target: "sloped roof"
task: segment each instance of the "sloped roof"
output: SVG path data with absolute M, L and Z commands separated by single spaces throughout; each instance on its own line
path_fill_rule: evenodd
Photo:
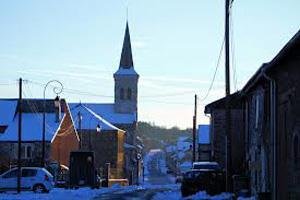
M 131 45 L 129 29 L 128 23 L 127 21 L 126 26 L 124 38 L 122 50 L 120 62 L 120 64 L 119 68 L 124 68 L 126 69 L 131 68 L 133 67 L 133 63 L 132 54 Z
M 217 100 L 205 106 L 205 110 L 203 111 L 207 114 L 209 114 L 215 109 L 225 109 L 226 103 L 226 97 L 224 97 L 222 98 Z M 230 109 L 241 109 L 242 107 L 242 102 L 240 101 L 241 97 L 241 95 L 239 91 L 230 95 L 229 98 L 230 104 L 229 102 Z
M 108 121 L 110 123 L 115 125 L 124 124 L 132 124 L 137 121 L 136 117 L 136 113 L 116 113 L 114 110 L 114 104 L 106 104 L 88 103 L 69 103 L 69 106 L 74 120 L 75 119 L 77 118 L 77 113 L 72 112 L 73 109 L 80 104 L 81 104 L 93 111 L 96 114 L 100 116 L 104 119 Z
M 42 111 L 43 99 L 23 99 L 22 104 L 22 141 L 41 141 L 42 139 L 43 115 Z M 19 115 L 17 114 L 18 104 L 18 99 L 0 99 L 0 119 L 1 125 L 7 125 L 8 127 L 4 133 L 0 134 L 0 141 L 9 141 L 14 142 L 18 140 L 18 123 Z M 46 125 L 45 138 L 48 142 L 52 141 L 56 134 L 59 128 L 62 121 L 57 122 L 56 117 L 54 106 L 54 100 L 47 99 L 46 102 L 46 111 L 45 115 Z M 65 113 L 62 113 L 62 119 L 65 115 Z M 65 103 L 64 99 L 62 102 Z
M 18 101 L 17 100 L 9 99 L 0 99 L 0 125 L 8 125 L 13 120 L 17 106 Z
M 134 69 L 134 65 L 133 63 L 132 52 L 131 43 L 129 29 L 128 23 L 127 21 L 125 32 L 123 44 L 120 61 L 119 68 L 115 74 L 114 72 L 114 76 L 126 75 L 127 76 L 135 76 L 140 77 Z
M 201 144 L 210 144 L 210 126 L 208 125 L 199 125 L 198 128 L 198 143 Z
M 100 115 L 99 115 L 93 110 L 89 108 L 84 104 L 79 103 L 79 104 L 71 106 L 71 111 L 73 118 L 75 122 L 76 129 L 79 129 L 79 121 L 78 116 L 79 112 L 81 116 L 82 117 L 81 124 L 81 129 L 85 129 L 88 130 L 92 129 L 96 129 L 96 128 L 98 124 L 101 128 L 101 130 L 109 130 L 107 131 L 116 130 L 123 131 L 110 123 L 106 120 Z
M 21 137 L 23 142 L 32 141 L 42 141 L 42 129 L 43 125 L 42 122 L 43 114 L 41 113 L 24 113 L 26 114 L 22 114 L 22 135 Z M 56 114 L 54 113 L 46 113 L 45 117 L 46 123 L 45 139 L 47 142 L 51 142 L 57 133 L 60 127 L 62 120 L 59 121 L 61 122 L 56 122 Z M 16 142 L 18 139 L 18 125 L 19 115 L 16 115 L 13 120 L 8 126 L 8 127 L 4 133 L 0 135 L 0 141 L 5 141 Z M 65 115 L 64 113 L 63 118 Z

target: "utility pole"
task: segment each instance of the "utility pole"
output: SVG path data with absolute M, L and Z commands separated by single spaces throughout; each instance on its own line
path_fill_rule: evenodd
M 193 162 L 197 161 L 196 160 L 196 135 L 197 127 L 196 129 L 197 123 L 197 96 L 195 93 L 194 108 L 193 124 Z
M 230 9 L 230 5 L 232 1 L 233 0 L 225 0 L 225 52 L 225 74 L 226 84 L 225 82 L 226 88 L 226 102 L 225 121 L 226 141 L 226 189 L 228 192 L 231 191 L 231 181 L 232 183 L 231 176 L 231 164 L 232 160 L 231 155 L 231 121 L 230 100 L 230 49 L 229 45 L 230 41 L 229 31 Z
M 19 94 L 18 111 L 19 118 L 18 123 L 18 163 L 17 161 L 18 169 L 17 186 L 17 192 L 20 193 L 21 189 L 21 144 L 22 126 L 22 78 L 20 78 L 19 81 Z

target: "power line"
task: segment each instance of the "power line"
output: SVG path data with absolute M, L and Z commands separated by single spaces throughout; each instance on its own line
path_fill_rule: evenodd
M 215 68 L 214 74 L 212 80 L 208 89 L 204 97 L 199 99 L 200 101 L 204 101 L 209 95 L 213 86 L 216 76 L 220 63 L 221 59 L 224 46 L 225 40 L 225 35 L 223 41 L 224 42 L 222 42 L 218 57 L 217 64 Z

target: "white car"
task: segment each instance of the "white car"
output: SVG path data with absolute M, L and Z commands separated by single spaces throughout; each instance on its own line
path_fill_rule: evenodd
M 48 192 L 53 188 L 54 184 L 53 177 L 46 169 L 38 167 L 22 167 L 21 170 L 21 189 L 24 190 L 32 190 L 32 191 L 41 193 L 42 192 Z M 9 170 L 1 175 L 0 176 L 0 191 L 15 190 L 17 189 L 18 168 L 14 168 L 10 170 Z

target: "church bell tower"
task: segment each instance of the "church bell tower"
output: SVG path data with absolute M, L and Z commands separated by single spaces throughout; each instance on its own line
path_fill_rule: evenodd
M 122 49 L 120 62 L 118 70 L 114 74 L 115 85 L 114 92 L 115 92 L 114 99 L 115 104 L 114 106 L 115 112 L 120 113 L 132 113 L 137 114 L 138 90 L 138 82 L 139 76 L 134 68 L 133 62 L 131 45 L 129 29 L 128 22 L 126 24 L 125 34 Z

